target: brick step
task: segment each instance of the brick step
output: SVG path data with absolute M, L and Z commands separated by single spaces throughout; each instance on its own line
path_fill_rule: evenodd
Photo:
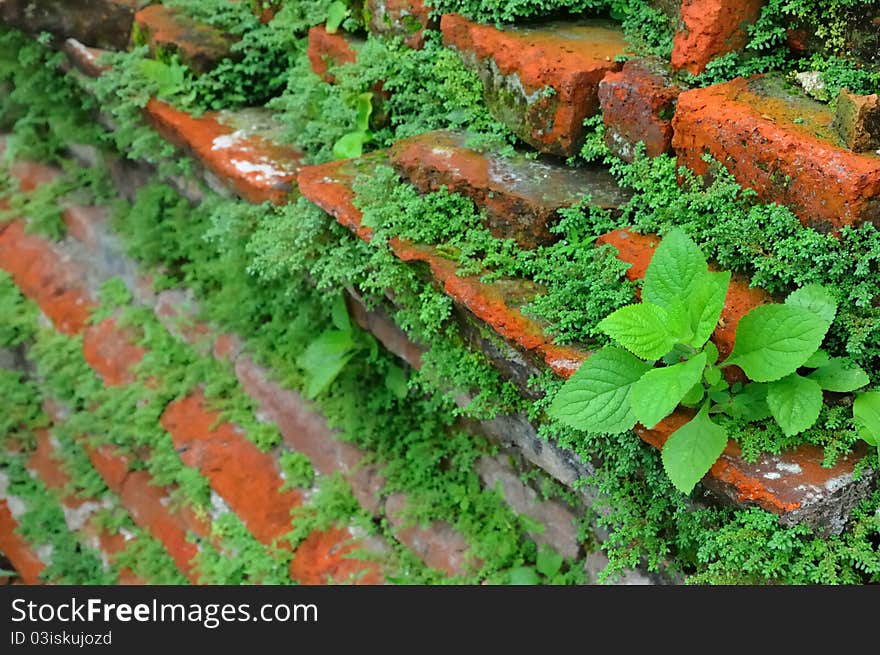
M 444 45 L 457 49 L 466 64 L 477 72 L 483 84 L 487 104 L 497 119 L 507 124 L 516 135 L 540 151 L 569 157 L 578 153 L 585 137 L 584 120 L 599 110 L 598 86 L 605 74 L 620 69 L 621 64 L 615 60 L 630 49 L 620 29 L 612 23 L 595 21 L 589 22 L 555 23 L 499 28 L 472 22 L 457 14 L 447 14 L 440 19 Z
M 529 249 L 558 240 L 558 236 L 548 230 L 559 221 L 558 210 L 578 204 L 588 194 L 592 205 L 607 209 L 615 209 L 629 200 L 631 195 L 621 188 L 607 169 L 596 166 L 575 169 L 552 162 L 531 159 L 522 154 L 503 155 L 481 147 L 469 146 L 467 133 L 448 131 L 436 131 L 397 141 L 389 150 L 391 164 L 421 192 L 436 191 L 442 186 L 471 198 L 487 215 L 487 227 L 497 238 L 512 238 L 523 248 Z
M 335 77 L 328 70 L 338 66 L 355 62 L 357 58 L 357 53 L 364 40 L 338 31 L 333 33 L 328 32 L 324 25 L 311 27 L 308 33 L 308 44 L 307 53 L 313 72 L 328 83 L 335 83 Z
M 207 73 L 223 60 L 231 56 L 231 47 L 237 39 L 212 26 L 196 22 L 179 9 L 167 7 L 160 4 L 153 4 L 139 11 L 135 16 L 135 30 L 133 36 L 134 43 L 148 45 L 151 56 L 168 55 L 177 54 L 182 62 L 196 73 Z
M 870 489 L 872 475 L 855 478 L 856 465 L 865 453 L 859 449 L 832 468 L 821 468 L 821 449 L 803 446 L 781 456 L 764 456 L 753 464 L 744 461 L 735 442 L 731 442 L 722 458 L 708 474 L 704 486 L 724 500 L 738 504 L 754 504 L 779 515 L 785 524 L 805 522 L 821 530 L 840 532 L 850 510 Z M 569 377 L 590 353 L 571 347 L 555 346 L 541 325 L 521 314 L 524 294 L 506 295 L 514 282 L 486 284 L 477 277 L 458 277 L 455 262 L 439 256 L 434 248 L 392 238 L 388 244 L 401 261 L 427 263 L 435 282 L 457 304 L 522 352 L 532 355 L 531 362 L 542 361 L 561 377 Z M 384 153 L 374 153 L 358 161 L 348 160 L 303 168 L 299 174 L 300 192 L 366 241 L 372 238 L 371 230 L 361 224 L 362 213 L 353 205 L 355 177 L 383 161 Z M 732 350 L 735 327 L 739 319 L 752 308 L 771 299 L 766 293 L 748 287 L 747 281 L 739 277 L 731 283 L 723 314 L 729 322 L 713 336 L 722 351 Z M 631 279 L 640 279 L 658 242 L 656 238 L 617 231 L 599 238 L 599 243 L 611 243 L 618 247 L 622 259 L 632 264 Z M 646 442 L 658 448 L 686 418 L 678 412 L 653 430 L 640 429 L 636 432 Z
M 701 157 L 708 152 L 731 172 L 740 184 L 755 190 L 761 200 L 789 206 L 805 225 L 824 231 L 840 230 L 843 226 L 880 221 L 880 155 L 874 152 L 854 153 L 847 149 L 832 126 L 835 116 L 823 105 L 792 89 L 780 78 L 767 74 L 683 92 L 680 96 L 673 120 L 674 134 L 672 143 L 680 162 L 702 176 L 710 166 Z
M 273 117 L 271 113 L 261 108 L 252 108 L 234 111 L 211 111 L 195 117 L 157 99 L 150 99 L 144 110 L 145 118 L 165 139 L 193 157 L 203 167 L 208 185 L 220 194 L 227 190 L 252 203 L 271 202 L 280 205 L 288 200 L 304 155 L 297 149 L 279 144 L 279 134 L 283 128 Z M 95 78 L 106 70 L 97 62 L 102 51 L 69 41 L 64 49 L 74 65 L 84 74 Z
M 437 27 L 437 20 L 431 16 L 430 2 L 422 0 L 365 0 L 365 14 L 368 18 L 368 28 L 372 33 L 386 36 L 402 38 L 407 45 L 412 48 L 421 48 L 424 44 L 426 29 L 433 29 Z

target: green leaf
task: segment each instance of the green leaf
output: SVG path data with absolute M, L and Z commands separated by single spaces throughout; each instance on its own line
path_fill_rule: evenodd
M 749 383 L 740 391 L 731 395 L 728 407 L 722 407 L 723 411 L 734 418 L 741 419 L 747 422 L 752 422 L 767 418 L 772 415 L 767 403 L 767 384 L 761 383 Z
M 656 250 L 646 271 L 642 289 L 642 297 L 644 301 L 666 308 L 670 307 L 676 300 L 685 301 L 690 298 L 705 277 L 708 271 L 706 259 L 697 245 L 678 227 L 664 235 L 660 244 Z
M 792 436 L 801 432 L 812 426 L 817 420 L 823 404 L 822 392 L 819 383 L 794 373 L 779 380 L 769 383 L 767 391 L 767 404 L 773 417 L 782 429 L 785 436 Z
M 694 418 L 670 435 L 663 447 L 661 455 L 664 468 L 673 485 L 682 493 L 689 494 L 697 483 L 708 471 L 722 453 L 727 443 L 727 437 L 724 429 L 710 420 L 708 413 L 708 402 Z
M 401 367 L 392 365 L 387 372 L 385 378 L 385 386 L 396 398 L 401 399 L 406 397 L 408 393 L 407 379 L 405 373 Z
M 569 426 L 585 431 L 615 433 L 625 432 L 635 426 L 636 420 L 629 398 L 632 386 L 651 367 L 624 350 L 616 348 L 604 348 L 590 356 L 561 388 L 548 409 L 549 415 Z
M 787 376 L 805 363 L 821 344 L 830 324 L 812 311 L 794 305 L 772 304 L 754 308 L 740 320 L 737 328 L 734 349 L 724 365 L 736 364 L 741 367 L 749 378 L 756 381 L 768 382 Z
M 701 383 L 697 383 L 689 390 L 681 400 L 680 404 L 691 407 L 696 406 L 702 401 L 705 394 L 705 389 Z
M 372 102 L 372 92 L 366 92 L 358 95 L 356 105 L 357 113 L 356 126 L 359 131 L 366 132 L 369 130 L 369 122 L 373 107 Z
M 335 298 L 331 311 L 331 319 L 334 326 L 341 331 L 351 331 L 351 324 L 350 319 L 345 301 L 344 295 L 340 295 Z
M 785 303 L 787 305 L 800 307 L 811 311 L 828 323 L 830 324 L 834 319 L 837 309 L 837 302 L 829 292 L 822 285 L 812 284 L 803 287 L 793 292 L 786 298 Z
M 715 330 L 724 306 L 731 275 L 729 271 L 714 273 L 707 273 L 699 282 L 688 303 L 690 309 L 693 337 L 689 344 L 696 348 L 703 346 Z
M 643 303 L 625 306 L 615 311 L 600 322 L 597 327 L 603 332 L 636 355 L 645 359 L 657 359 L 669 352 L 676 343 L 675 335 L 670 331 L 670 318 L 667 312 L 659 306 L 649 303 Z
M 184 82 L 185 72 L 183 67 L 178 65 L 169 65 L 163 62 L 152 59 L 143 59 L 138 62 L 138 66 L 141 73 L 158 85 L 157 91 L 157 95 L 164 97 L 172 96 L 183 88 Z
M 328 330 L 311 343 L 297 360 L 297 365 L 304 371 L 306 386 L 304 392 L 307 398 L 313 399 L 325 391 L 332 383 L 343 369 L 353 355 L 354 345 L 351 331 Z
M 826 365 L 821 366 L 807 377 L 817 382 L 822 389 L 835 392 L 851 392 L 868 384 L 870 380 L 866 372 L 858 366 L 847 368 L 847 361 L 841 358 L 831 358 Z
M 722 375 L 721 369 L 715 366 L 711 366 L 706 368 L 704 375 L 705 380 L 708 385 L 713 386 L 720 382 Z
M 719 354 L 717 347 L 713 342 L 709 341 L 705 345 L 703 349 L 707 356 L 707 364 L 713 364 L 717 362 Z
M 509 573 L 509 584 L 512 585 L 522 586 L 527 585 L 540 585 L 540 578 L 533 568 L 529 567 L 518 567 L 510 570 Z
M 335 33 L 349 12 L 348 8 L 345 3 L 338 1 L 331 3 L 327 10 L 327 16 L 325 24 L 326 31 L 330 33 Z
M 338 159 L 346 159 L 359 157 L 362 155 L 364 143 L 369 140 L 369 133 L 362 131 L 356 131 L 345 134 L 337 140 L 332 149 L 334 156 Z
M 537 555 L 535 567 L 540 574 L 548 578 L 557 574 L 560 570 L 564 560 L 563 556 L 556 553 L 553 549 L 548 546 L 542 546 L 539 550 Z
M 809 357 L 807 361 L 803 365 L 804 367 L 813 368 L 818 368 L 830 363 L 830 358 L 827 352 L 822 349 L 818 349 L 814 354 Z
M 862 428 L 859 433 L 861 438 L 865 440 L 869 445 L 876 446 L 880 446 L 880 392 L 873 391 L 857 394 L 853 406 L 853 416 L 856 423 Z
M 633 385 L 630 400 L 637 419 L 646 427 L 652 428 L 662 419 L 671 413 L 694 386 L 700 382 L 706 359 L 705 353 L 701 352 L 689 361 L 667 367 L 654 369 L 647 372 Z

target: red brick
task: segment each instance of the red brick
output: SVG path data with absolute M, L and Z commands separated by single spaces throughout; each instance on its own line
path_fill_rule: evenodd
M 83 335 L 83 354 L 86 361 L 101 377 L 107 386 L 117 386 L 131 383 L 135 380 L 134 368 L 146 354 L 146 350 L 137 345 L 137 340 L 132 330 L 119 328 L 113 318 L 107 318 L 96 325 L 88 326 Z
M 671 60 L 673 67 L 697 74 L 704 70 L 707 63 L 716 57 L 741 48 L 748 42 L 747 26 L 759 18 L 765 0 L 682 0 L 680 14 L 685 29 L 675 35 Z
M 709 170 L 701 155 L 708 152 L 729 169 L 739 183 L 755 190 L 762 201 L 790 206 L 804 224 L 822 230 L 837 230 L 846 225 L 880 221 L 880 156 L 875 153 L 857 154 L 843 148 L 831 126 L 834 117 L 824 105 L 784 89 L 782 81 L 771 77 L 757 76 L 748 80 L 738 78 L 730 82 L 685 92 L 680 95 L 673 123 L 675 131 L 673 145 L 681 163 L 702 175 Z
M 384 480 L 376 465 L 364 462 L 367 454 L 353 444 L 340 441 L 327 425 L 323 416 L 298 393 L 282 387 L 271 379 L 268 371 L 254 362 L 250 357 L 243 355 L 236 360 L 235 371 L 240 384 L 247 394 L 257 402 L 261 413 L 277 425 L 286 445 L 308 457 L 317 472 L 327 475 L 340 472 L 349 483 L 355 496 L 363 507 L 374 514 L 379 506 L 379 493 L 384 485 Z
M 35 585 L 42 583 L 40 576 L 46 565 L 39 558 L 35 551 L 17 532 L 18 524 L 10 511 L 6 499 L 0 499 L 0 550 L 7 558 L 13 566 L 24 584 Z
M 109 67 L 98 63 L 100 56 L 106 51 L 101 49 L 88 47 L 79 41 L 71 38 L 66 40 L 64 46 L 64 51 L 75 67 L 82 73 L 89 77 L 96 78 L 109 69 Z
M 537 322 L 523 315 L 519 308 L 538 292 L 539 288 L 530 282 L 511 280 L 489 284 L 482 282 L 479 276 L 458 277 L 456 263 L 437 253 L 434 247 L 414 244 L 393 237 L 388 244 L 401 261 L 419 261 L 428 264 L 434 278 L 443 291 L 479 319 L 486 323 L 509 342 L 547 365 L 561 376 L 569 377 L 587 356 L 587 352 L 574 347 L 555 345 Z M 372 236 L 371 230 L 361 224 L 362 213 L 353 205 L 352 183 L 358 172 L 367 171 L 374 165 L 380 155 L 375 154 L 358 162 L 347 160 L 303 168 L 298 179 L 300 192 L 364 240 L 369 241 Z
M 268 201 L 278 204 L 288 201 L 303 155 L 295 149 L 277 144 L 271 138 L 277 127 L 266 113 L 256 110 L 208 112 L 197 118 L 176 109 L 164 102 L 153 99 L 146 106 L 147 117 L 158 132 L 166 139 L 190 154 L 239 196 L 253 203 Z
M 101 234 L 107 231 L 108 210 L 104 207 L 90 206 L 72 206 L 64 210 L 63 217 L 69 235 L 84 245 L 92 255 L 98 256 L 102 254 Z
M 212 352 L 213 355 L 216 359 L 234 362 L 245 346 L 237 335 L 230 333 L 223 333 L 218 336 L 214 342 Z
M 347 530 L 332 528 L 327 530 L 312 532 L 297 548 L 290 565 L 291 578 L 305 585 L 322 585 L 352 581 L 360 585 L 379 585 L 383 580 L 380 568 L 376 562 L 359 560 L 352 556 L 354 551 L 362 547 L 364 543 L 354 538 Z
M 153 56 L 158 52 L 169 54 L 176 53 L 185 64 L 197 73 L 204 73 L 212 69 L 223 59 L 230 55 L 230 49 L 235 40 L 214 27 L 196 22 L 185 15 L 179 10 L 166 7 L 160 4 L 154 4 L 138 12 L 135 17 L 138 39 L 148 45 Z
M 395 537 L 416 553 L 427 566 L 442 571 L 449 576 L 459 576 L 479 568 L 481 564 L 470 554 L 470 546 L 461 534 L 445 521 L 435 521 L 427 526 L 411 525 L 404 516 L 404 509 L 409 499 L 400 492 L 387 497 L 385 508 L 386 514 L 394 530 Z
M 335 83 L 335 77 L 327 70 L 344 64 L 355 63 L 357 56 L 357 52 L 347 36 L 340 32 L 331 33 L 326 30 L 324 26 L 315 26 L 309 29 L 307 54 L 314 72 L 328 83 Z
M 93 467 L 100 475 L 109 489 L 118 495 L 121 491 L 130 469 L 130 465 L 127 457 L 112 446 L 105 444 L 93 446 L 84 441 L 84 446 Z
M 533 160 L 521 155 L 502 155 L 485 148 L 468 145 L 468 134 L 460 132 L 437 131 L 398 141 L 389 151 L 392 164 L 421 192 L 435 191 L 444 186 L 450 190 L 470 197 L 479 208 L 487 210 L 487 228 L 498 238 L 513 238 L 523 248 L 531 249 L 559 238 L 548 230 L 559 220 L 558 210 L 580 203 L 588 193 L 594 206 L 615 209 L 629 199 L 629 194 L 621 189 L 607 170 L 597 167 L 572 168 L 546 161 Z
M 585 136 L 584 119 L 598 111 L 598 84 L 606 73 L 621 68 L 614 58 L 627 52 L 628 46 L 619 29 L 609 24 L 555 23 L 533 28 L 498 28 L 471 22 L 458 14 L 447 14 L 440 19 L 444 43 L 460 51 L 466 63 L 475 67 L 483 82 L 488 104 L 497 118 L 506 122 L 519 137 L 541 151 L 566 156 L 577 154 Z M 553 90 L 552 94 L 542 93 L 547 86 Z
M 661 63 L 653 60 L 637 59 L 627 61 L 619 72 L 608 73 L 599 84 L 599 100 L 605 126 L 605 142 L 615 155 L 627 161 L 633 161 L 635 144 L 641 142 L 645 143 L 645 153 L 652 157 L 671 151 L 672 119 L 676 100 L 681 89 L 672 83 L 668 74 Z
M 372 32 L 384 35 L 401 37 L 408 46 L 419 49 L 423 47 L 425 38 L 424 30 L 436 28 L 436 22 L 431 16 L 431 7 L 422 0 L 367 0 L 366 7 L 370 18 L 368 27 Z
M 200 471 L 209 481 L 213 489 L 219 494 L 259 541 L 268 545 L 291 530 L 291 510 L 304 502 L 300 492 L 292 490 L 281 491 L 283 480 L 272 456 L 262 452 L 232 424 L 221 422 L 218 413 L 208 409 L 203 392 L 196 392 L 168 406 L 161 418 L 161 424 L 171 436 L 184 464 Z
M 42 311 L 52 322 L 57 330 L 66 334 L 77 334 L 85 328 L 94 303 L 82 285 L 85 275 L 81 267 L 56 252 L 51 243 L 42 237 L 25 233 L 24 224 L 20 221 L 13 221 L 0 232 L 0 266 L 12 276 L 24 295 L 36 302 Z

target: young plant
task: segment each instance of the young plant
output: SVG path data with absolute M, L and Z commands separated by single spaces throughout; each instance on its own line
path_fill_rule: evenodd
M 642 302 L 618 309 L 599 323 L 598 328 L 618 344 L 598 350 L 563 386 L 549 408 L 550 415 L 570 426 L 590 432 L 619 433 L 633 428 L 637 422 L 651 429 L 680 405 L 697 410 L 692 419 L 669 436 L 661 452 L 666 473 L 677 489 L 688 494 L 724 451 L 729 436 L 723 427 L 712 420 L 712 414 L 722 413 L 749 422 L 772 417 L 788 436 L 804 431 L 817 421 L 823 402 L 823 390 L 849 393 L 869 383 L 864 370 L 848 367 L 843 359 L 832 358 L 819 348 L 837 311 L 836 302 L 820 285 L 805 286 L 789 295 L 784 304 L 769 304 L 754 308 L 739 321 L 733 352 L 720 364 L 718 349 L 709 339 L 719 322 L 730 280 L 730 272 L 711 272 L 699 247 L 679 228 L 665 235 L 647 268 L 642 287 Z M 751 381 L 729 385 L 722 373 L 724 368 L 735 365 L 741 368 Z
M 859 431 L 860 438 L 877 449 L 878 465 L 880 465 L 880 392 L 876 391 L 859 393 L 854 400 L 853 409 L 854 420 Z

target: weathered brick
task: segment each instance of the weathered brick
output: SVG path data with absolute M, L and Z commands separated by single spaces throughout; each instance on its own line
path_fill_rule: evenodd
M 847 147 L 856 152 L 862 152 L 880 149 L 880 95 L 876 94 L 866 95 L 853 94 L 844 88 L 838 97 L 834 125 Z
M 747 27 L 759 17 L 765 0 L 681 0 L 680 17 L 685 29 L 675 34 L 671 59 L 673 67 L 695 74 L 702 72 L 708 62 L 720 55 L 742 48 L 748 41 Z
M 61 39 L 71 37 L 85 44 L 122 51 L 128 44 L 136 10 L 146 4 L 146 0 L 0 0 L 0 21 L 30 33 L 50 32 Z
M 324 26 L 314 26 L 309 30 L 307 54 L 313 71 L 325 81 L 329 83 L 335 83 L 335 77 L 328 69 L 344 64 L 355 63 L 357 56 L 357 52 L 354 46 L 352 37 L 339 32 L 329 33 Z
M 361 585 L 372 585 L 379 584 L 384 580 L 378 562 L 356 559 L 356 552 L 367 545 L 365 540 L 354 538 L 349 531 L 339 528 L 331 528 L 326 530 L 313 531 L 298 545 L 290 564 L 290 577 L 304 585 L 321 585 L 351 582 Z
M 213 339 L 211 328 L 208 324 L 198 320 L 196 304 L 190 293 L 179 289 L 167 289 L 156 295 L 154 306 L 154 312 L 168 332 L 189 344 L 202 354 L 206 354 L 211 350 Z
M 76 39 L 70 38 L 64 42 L 63 50 L 78 71 L 89 77 L 96 78 L 109 69 L 109 67 L 98 63 L 101 56 L 106 50 L 86 46 Z
M 422 0 L 366 0 L 366 7 L 369 17 L 368 27 L 372 32 L 384 35 L 401 37 L 408 46 L 414 48 L 422 48 L 424 44 L 424 30 L 436 28 L 436 22 L 431 16 L 431 7 Z
M 50 242 L 40 236 L 27 234 L 21 221 L 13 221 L 0 231 L 0 266 L 12 276 L 24 295 L 35 302 L 58 330 L 66 334 L 76 334 L 82 331 L 86 325 L 94 303 L 82 286 L 85 274 L 81 267 L 58 253 Z
M 618 27 L 605 23 L 556 23 L 537 26 L 500 29 L 471 22 L 458 14 L 447 14 L 441 20 L 444 44 L 457 48 L 465 61 L 477 71 L 483 83 L 487 102 L 495 117 L 504 122 L 521 138 L 542 152 L 566 156 L 577 154 L 585 137 L 584 119 L 598 111 L 598 84 L 606 73 L 621 68 L 615 59 L 627 51 L 628 45 Z
M 445 521 L 435 521 L 427 526 L 411 525 L 404 514 L 408 500 L 405 494 L 397 493 L 387 497 L 385 508 L 386 515 L 394 530 L 395 537 L 417 554 L 427 566 L 442 571 L 450 576 L 463 575 L 481 565 L 470 553 L 470 546 L 461 534 Z
M 96 256 L 101 256 L 102 235 L 107 229 L 108 212 L 106 208 L 94 206 L 74 206 L 64 209 L 62 216 L 69 235 L 84 245 L 88 251 Z
M 292 527 L 290 513 L 303 502 L 302 494 L 295 490 L 282 490 L 283 480 L 272 456 L 259 450 L 238 428 L 227 422 L 220 422 L 220 414 L 207 408 L 205 396 L 199 390 L 169 405 L 161 417 L 161 424 L 171 436 L 184 464 L 202 472 L 217 492 L 259 541 L 268 544 L 290 531 Z
M 605 126 L 605 142 L 614 154 L 627 161 L 633 161 L 635 145 L 643 141 L 646 154 L 652 157 L 671 151 L 672 119 L 676 100 L 681 89 L 671 82 L 670 76 L 661 61 L 646 59 L 634 59 L 626 62 L 620 71 L 608 73 L 599 84 L 599 100 Z
M 119 328 L 113 318 L 108 318 L 95 325 L 90 326 L 83 332 L 83 354 L 86 361 L 101 377 L 106 385 L 114 386 L 132 383 L 135 378 L 133 370 L 147 352 L 137 344 L 135 335 L 131 329 Z
M 160 4 L 153 4 L 139 11 L 135 17 L 136 29 L 133 36 L 135 43 L 148 45 L 153 57 L 158 53 L 179 55 L 181 61 L 196 73 L 204 73 L 212 69 L 222 60 L 230 56 L 230 49 L 235 40 L 215 27 L 196 22 L 177 9 L 166 7 Z
M 524 280 L 501 280 L 491 284 L 484 283 L 479 276 L 459 277 L 455 262 L 437 253 L 433 247 L 410 243 L 393 237 L 388 243 L 397 257 L 406 262 L 423 262 L 428 264 L 433 278 L 443 291 L 469 312 L 488 325 L 516 348 L 550 367 L 561 376 L 569 377 L 589 353 L 575 347 L 555 345 L 538 322 L 523 315 L 520 308 L 538 293 L 540 287 Z M 298 178 L 300 192 L 364 240 L 369 241 L 372 236 L 371 230 L 361 224 L 362 214 L 354 205 L 353 181 L 360 172 L 368 172 L 379 161 L 384 161 L 380 152 L 358 160 L 345 160 L 303 168 Z
M 29 585 L 36 585 L 42 582 L 40 575 L 46 567 L 37 554 L 36 549 L 27 543 L 18 533 L 18 523 L 10 510 L 6 498 L 0 498 L 0 550 L 9 560 L 23 583 Z
M 371 512 L 376 512 L 379 505 L 379 493 L 384 485 L 384 480 L 376 465 L 365 463 L 366 454 L 353 444 L 344 442 L 337 438 L 327 425 L 325 419 L 299 394 L 283 387 L 273 380 L 265 368 L 256 364 L 250 357 L 243 355 L 236 360 L 235 369 L 238 380 L 245 392 L 258 403 L 260 413 L 276 424 L 286 444 L 291 448 L 306 455 L 310 460 L 316 471 L 322 474 L 341 473 L 349 483 L 355 496 L 364 508 Z
M 846 225 L 880 221 L 880 156 L 875 153 L 856 154 L 841 146 L 837 135 L 831 127 L 834 117 L 824 105 L 784 87 L 784 81 L 771 76 L 757 76 L 684 92 L 680 94 L 673 122 L 673 146 L 681 162 L 702 176 L 709 171 L 709 164 L 701 158 L 706 151 L 729 169 L 739 183 L 755 190 L 761 200 L 789 206 L 806 225 L 822 230 L 837 230 Z
M 548 230 L 560 219 L 559 210 L 580 203 L 587 193 L 595 206 L 610 209 L 616 208 L 628 200 L 631 195 L 621 189 L 607 170 L 596 166 L 573 168 L 551 162 L 532 159 L 520 154 L 502 155 L 485 148 L 469 145 L 467 133 L 437 130 L 399 141 L 388 151 L 392 164 L 421 192 L 437 191 L 442 186 L 472 198 L 478 207 L 486 210 L 488 229 L 498 238 L 513 238 L 522 248 L 534 248 L 559 238 Z
M 256 204 L 266 201 L 281 204 L 288 199 L 302 159 L 301 153 L 290 147 L 279 145 L 280 140 L 275 137 L 280 127 L 267 112 L 256 109 L 236 111 L 208 112 L 197 118 L 176 109 L 166 103 L 153 99 L 146 106 L 147 118 L 162 136 L 194 157 L 209 171 L 218 177 L 223 184 L 243 198 Z

